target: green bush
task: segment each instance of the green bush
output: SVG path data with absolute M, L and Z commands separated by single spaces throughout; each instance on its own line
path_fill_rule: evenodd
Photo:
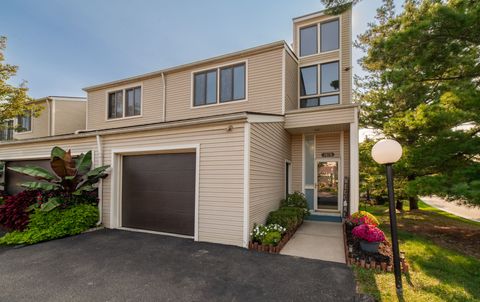
M 281 241 L 282 237 L 281 233 L 278 231 L 269 231 L 264 237 L 262 241 L 261 240 L 262 245 L 273 245 L 275 246 Z
M 304 214 L 304 210 L 300 208 L 292 207 L 283 207 L 275 211 L 270 212 L 267 218 L 267 224 L 278 224 L 282 226 L 288 230 L 292 230 L 299 224 L 303 221 Z
M 288 195 L 286 199 L 281 200 L 281 208 L 291 208 L 289 207 L 299 208 L 303 210 L 303 218 L 309 215 L 308 205 L 307 200 L 304 194 L 300 192 L 295 192 L 293 193 Z
M 51 211 L 47 212 L 36 210 L 30 217 L 30 221 L 27 227 L 24 231 L 15 231 L 8 233 L 0 239 L 0 244 L 7 245 L 31 244 L 78 234 L 94 226 L 98 218 L 98 210 L 95 205 L 87 204 L 79 204 L 66 209 L 57 208 Z

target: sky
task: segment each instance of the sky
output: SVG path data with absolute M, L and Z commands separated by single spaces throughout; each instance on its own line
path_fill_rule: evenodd
M 125 0 L 2 0 L 0 15 L 0 35 L 7 36 L 6 62 L 20 67 L 18 74 L 11 82 L 16 85 L 24 80 L 28 82 L 30 96 L 37 98 L 51 95 L 84 96 L 83 88 L 89 86 L 162 69 L 256 46 L 280 40 L 292 41 L 292 18 L 323 9 L 320 0 L 245 0 L 241 1 L 185 0 L 166 1 L 146 0 L 131 1 Z M 367 23 L 373 21 L 375 10 L 380 4 L 381 0 L 364 0 L 353 10 L 353 37 L 367 29 Z M 354 50 L 354 61 L 361 57 L 359 50 Z M 355 63 L 353 71 L 358 74 L 361 68 Z M 401 6 L 401 0 L 396 0 L 397 6 Z

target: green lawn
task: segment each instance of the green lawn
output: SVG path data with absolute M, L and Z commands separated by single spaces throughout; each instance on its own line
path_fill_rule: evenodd
M 405 252 L 407 260 L 410 265 L 410 271 L 407 275 L 403 275 L 404 301 L 480 301 L 480 223 L 470 221 L 420 203 L 420 210 L 398 214 L 400 250 Z M 393 274 L 376 272 L 355 267 L 358 282 L 362 291 L 370 294 L 380 301 L 397 301 Z M 366 210 L 377 216 L 382 223 L 381 227 L 389 236 L 388 211 L 387 206 L 367 206 Z M 362 210 L 366 209 L 362 205 Z

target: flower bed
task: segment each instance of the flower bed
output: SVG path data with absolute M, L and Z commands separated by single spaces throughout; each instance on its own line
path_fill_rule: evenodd
M 281 206 L 278 210 L 270 212 L 267 218 L 266 225 L 259 225 L 255 224 L 250 235 L 251 239 L 249 243 L 249 249 L 262 252 L 275 253 L 279 253 L 281 250 L 290 239 L 302 223 L 304 219 L 309 213 L 305 196 L 302 193 L 296 192 L 291 194 L 285 199 L 281 201 Z
M 378 226 L 377 219 L 373 220 L 369 215 L 367 219 L 363 219 L 356 214 L 356 217 L 350 218 L 344 223 L 345 244 L 347 264 L 359 266 L 363 268 L 380 270 L 389 272 L 393 270 L 393 257 L 391 243 L 387 240 L 383 234 L 374 224 L 367 224 L 371 221 L 376 221 Z M 375 242 L 379 240 L 378 252 L 367 252 L 361 248 L 362 237 L 365 241 Z M 401 257 L 402 272 L 408 272 L 408 265 L 404 257 Z

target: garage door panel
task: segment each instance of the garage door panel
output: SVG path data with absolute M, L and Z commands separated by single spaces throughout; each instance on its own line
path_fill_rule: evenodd
M 181 154 L 156 154 L 127 156 L 123 156 L 122 189 L 122 226 L 127 227 L 194 236 L 195 200 L 195 153 L 183 153 Z

